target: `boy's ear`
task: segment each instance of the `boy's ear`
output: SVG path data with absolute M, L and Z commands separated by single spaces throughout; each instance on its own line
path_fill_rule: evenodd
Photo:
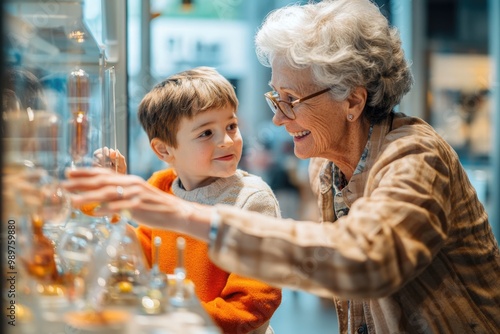
M 173 158 L 172 152 L 171 151 L 171 147 L 158 138 L 153 138 L 150 143 L 150 145 L 152 149 L 159 159 L 165 162 L 170 163 L 172 162 Z

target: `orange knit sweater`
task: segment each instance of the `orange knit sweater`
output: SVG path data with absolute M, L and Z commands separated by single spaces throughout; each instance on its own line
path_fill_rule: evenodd
M 281 301 L 281 290 L 252 279 L 245 278 L 222 270 L 215 266 L 208 258 L 208 245 L 188 236 L 164 230 L 151 229 L 144 226 L 139 226 L 136 231 L 150 266 L 153 256 L 152 240 L 159 235 L 162 241 L 159 252 L 159 267 L 164 273 L 172 274 L 177 263 L 176 239 L 179 235 L 186 239 L 185 257 L 184 255 L 187 277 L 193 281 L 197 295 L 206 311 L 225 333 L 246 333 L 257 328 L 269 320 Z M 147 182 L 167 192 L 172 193 L 171 187 L 176 175 L 173 169 L 168 169 L 155 173 Z

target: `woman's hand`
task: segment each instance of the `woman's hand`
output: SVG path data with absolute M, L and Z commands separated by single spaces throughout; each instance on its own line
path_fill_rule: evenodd
M 211 213 L 211 207 L 185 201 L 175 196 L 166 193 L 152 186 L 139 176 L 119 174 L 107 169 L 99 168 L 68 170 L 66 174 L 68 178 L 63 184 L 64 188 L 72 193 L 71 197 L 73 206 L 77 207 L 94 202 L 102 203 L 98 212 L 105 215 L 116 213 L 132 218 L 141 224 L 156 228 L 172 230 L 181 233 L 185 233 L 202 240 L 208 240 L 208 235 Z

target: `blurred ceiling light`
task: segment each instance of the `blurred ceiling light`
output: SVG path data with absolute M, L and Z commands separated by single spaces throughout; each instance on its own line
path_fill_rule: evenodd
M 68 33 L 68 37 L 78 43 L 82 43 L 85 42 L 85 32 L 80 30 L 74 30 Z

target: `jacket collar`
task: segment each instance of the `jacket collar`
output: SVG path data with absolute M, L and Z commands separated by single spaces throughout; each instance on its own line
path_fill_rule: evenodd
M 370 138 L 370 150 L 367 157 L 365 166 L 363 171 L 352 176 L 347 186 L 344 188 L 343 193 L 344 200 L 349 208 L 355 200 L 362 196 L 364 192 L 364 188 L 367 183 L 367 179 L 370 171 L 378 156 L 381 150 L 385 140 L 387 133 L 391 131 L 394 114 L 392 112 L 388 118 L 379 124 L 374 125 L 372 134 Z

